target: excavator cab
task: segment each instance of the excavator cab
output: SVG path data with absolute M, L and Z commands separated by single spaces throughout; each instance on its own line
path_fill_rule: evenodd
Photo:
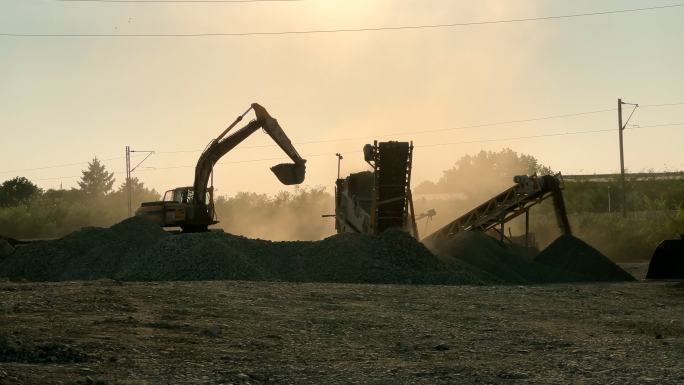
M 204 206 L 199 207 L 195 205 L 195 192 L 192 186 L 180 187 L 165 192 L 162 201 L 156 202 L 148 202 L 142 203 L 141 207 L 136 211 L 136 215 L 145 217 L 163 227 L 178 227 L 191 229 L 192 224 L 187 223 L 189 219 L 200 215 L 204 218 L 208 218 L 206 226 L 216 223 L 213 200 L 213 192 L 210 187 L 205 194 Z M 202 213 L 197 211 L 202 209 Z
M 181 188 L 177 188 L 173 190 L 169 190 L 165 192 L 163 199 L 164 202 L 189 203 L 188 197 L 191 199 L 192 195 L 191 187 L 183 187 Z
M 180 187 L 173 190 L 169 190 L 165 192 L 163 200 L 165 202 L 175 202 L 179 203 L 188 204 L 192 203 L 194 199 L 194 190 L 192 186 L 186 187 Z M 207 205 L 211 204 L 211 194 L 208 190 L 205 195 L 205 204 Z

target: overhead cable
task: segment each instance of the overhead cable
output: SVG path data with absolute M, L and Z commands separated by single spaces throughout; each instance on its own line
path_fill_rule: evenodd
M 365 32 L 434 29 L 504 24 L 509 24 L 527 22 L 559 20 L 583 17 L 642 12 L 648 11 L 672 9 L 680 7 L 684 7 L 684 3 L 677 3 L 668 5 L 587 12 L 533 17 L 461 22 L 437 24 L 425 24 L 352 28 L 269 31 L 225 32 L 179 33 L 140 33 L 122 34 L 100 33 L 28 33 L 0 32 L 0 36 L 22 38 L 186 38 L 209 37 L 235 37 L 258 36 L 289 35 L 325 34 L 340 33 Z

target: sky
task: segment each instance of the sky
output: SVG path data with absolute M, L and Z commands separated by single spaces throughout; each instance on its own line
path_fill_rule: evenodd
M 552 20 L 427 29 L 283 35 L 184 37 L 0 37 L 0 181 L 22 175 L 44 188 L 75 188 L 81 172 L 93 157 L 101 158 L 120 184 L 125 176 L 124 148 L 156 151 L 133 174 L 147 185 L 160 191 L 192 184 L 195 163 L 202 149 L 253 102 L 259 102 L 275 117 L 308 163 L 305 186 L 325 186 L 332 190 L 337 170 L 336 152 L 343 153 L 342 175 L 366 169 L 361 152 L 363 145 L 376 139 L 415 142 L 413 178 L 414 186 L 424 180 L 436 180 L 463 155 L 505 148 L 537 157 L 541 163 L 565 174 L 613 173 L 619 170 L 617 99 L 639 104 L 625 132 L 625 167 L 631 172 L 684 170 L 684 103 L 684 94 L 684 7 Z M 138 3 L 37 0 L 0 0 L 0 33 L 41 34 L 180 34 L 335 29 L 471 22 L 539 17 L 675 4 L 671 1 L 608 0 L 596 1 L 525 0 L 507 1 L 407 0 L 317 0 L 241 3 Z M 281 185 L 267 168 L 287 159 L 264 132 L 257 132 L 224 158 L 214 171 L 217 194 L 232 195 L 239 191 L 270 193 L 294 188 Z M 594 113 L 550 119 L 492 125 L 485 124 L 580 113 Z M 568 135 L 555 134 L 597 130 L 609 131 Z M 134 165 L 144 154 L 134 153 Z

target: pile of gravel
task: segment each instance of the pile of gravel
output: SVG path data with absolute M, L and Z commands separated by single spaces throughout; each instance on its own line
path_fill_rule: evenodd
M 0 259 L 1 259 L 10 255 L 14 253 L 15 249 L 13 245 L 9 242 L 6 240 L 2 238 L 0 238 Z
M 281 242 L 274 242 L 231 235 L 213 231 L 205 233 L 178 234 L 161 240 L 139 254 L 135 259 L 118 271 L 115 278 L 134 281 L 175 280 L 185 281 L 206 280 L 278 280 L 273 267 L 284 254 L 277 246 Z
M 492 281 L 509 284 L 516 283 L 545 283 L 581 281 L 582 277 L 577 274 L 533 261 L 518 248 L 512 247 L 480 231 L 464 231 L 456 234 L 446 241 L 432 247 L 432 251 L 448 264 L 466 265 L 487 273 Z
M 557 239 L 541 252 L 534 260 L 541 264 L 571 272 L 577 275 L 584 281 L 633 281 L 636 279 L 600 252 L 576 237 L 569 235 L 563 235 Z
M 388 230 L 378 237 L 361 234 L 340 234 L 315 242 L 302 241 L 276 242 L 242 237 L 215 231 L 204 233 L 170 235 L 155 225 L 139 218 L 130 218 L 109 228 L 86 228 L 55 241 L 41 241 L 18 247 L 15 252 L 0 262 L 0 276 L 37 281 L 83 280 L 107 278 L 131 281 L 208 280 L 258 280 L 308 282 L 389 283 L 452 284 L 477 284 L 492 283 L 488 275 L 463 265 L 445 264 L 407 233 L 397 230 Z
M 428 250 L 425 246 L 403 231 L 390 229 L 376 237 L 351 233 L 335 235 L 318 242 L 314 242 L 298 251 L 289 261 L 288 267 L 293 269 L 289 275 L 297 281 L 312 282 L 316 281 L 337 282 L 445 284 L 477 284 L 492 283 L 487 274 L 463 265 L 447 265 Z
M 21 244 L 22 242 L 18 240 L 13 238 L 0 235 L 0 243 L 5 243 L 10 245 L 14 247 L 15 246 L 18 244 Z
M 260 280 L 302 282 L 453 284 L 532 283 L 629 280 L 634 279 L 600 253 L 576 238 L 567 236 L 559 238 L 533 260 L 514 249 L 483 233 L 475 231 L 458 233 L 446 242 L 433 248 L 432 252 L 404 231 L 390 229 L 379 236 L 359 234 L 338 234 L 320 241 L 275 242 L 232 235 L 217 231 L 202 233 L 170 235 L 156 225 L 141 218 L 134 217 L 108 228 L 84 228 L 58 240 L 3 246 L 7 251 L 0 259 L 0 277 L 38 281 L 85 280 L 107 278 L 132 281 Z
M 25 245 L 17 245 L 15 252 L 4 259 L 0 265 L 0 277 L 21 278 L 33 281 L 83 280 L 105 278 L 114 278 L 115 273 L 136 259 L 140 254 L 160 240 L 171 236 L 153 223 L 137 217 L 133 217 L 125 220 L 109 228 L 84 228 L 57 240 L 33 242 Z
M 422 245 L 405 232 L 390 230 L 377 237 L 360 234 L 340 234 L 315 242 L 298 241 L 292 242 L 274 242 L 215 232 L 196 234 L 183 234 L 164 239 L 154 245 L 132 263 L 120 272 L 119 279 L 140 281 L 155 280 L 267 280 L 303 282 L 392 283 L 476 284 L 487 282 L 477 273 L 448 268 Z

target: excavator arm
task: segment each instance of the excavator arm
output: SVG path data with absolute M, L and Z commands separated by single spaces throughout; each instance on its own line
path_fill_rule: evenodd
M 279 164 L 270 168 L 283 184 L 289 185 L 302 183 L 305 175 L 305 160 L 298 153 L 287 136 L 274 118 L 269 115 L 265 108 L 254 102 L 250 108 L 243 114 L 217 138 L 213 140 L 199 157 L 196 167 L 193 187 L 194 191 L 193 201 L 195 208 L 195 223 L 201 224 L 210 222 L 209 214 L 206 208 L 205 196 L 208 190 L 208 183 L 214 165 L 226 154 L 260 128 L 264 129 L 267 133 L 290 158 L 294 163 Z M 226 137 L 225 136 L 252 108 L 255 112 L 256 118 L 243 127 Z
M 272 118 L 263 107 L 253 102 L 252 106 L 257 117 L 257 121 L 262 123 L 262 127 L 266 132 L 290 158 L 295 164 L 282 163 L 272 167 L 271 169 L 279 180 L 286 185 L 299 184 L 303 182 L 305 174 L 305 166 L 306 160 L 301 157 L 296 150 L 287 136 L 279 125 L 276 119 Z

